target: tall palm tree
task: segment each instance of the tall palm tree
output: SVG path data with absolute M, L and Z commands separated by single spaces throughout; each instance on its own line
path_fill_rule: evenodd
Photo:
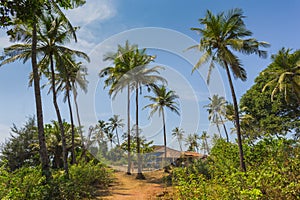
M 229 142 L 229 138 L 228 133 L 226 128 L 225 123 L 222 117 L 226 115 L 226 109 L 225 107 L 227 103 L 224 97 L 219 97 L 219 96 L 215 94 L 211 99 L 209 96 L 210 104 L 203 106 L 208 109 L 207 110 L 209 113 L 208 119 L 213 122 L 217 127 L 221 138 L 221 133 L 219 125 L 221 123 L 223 126 L 226 136 L 227 142 Z
M 78 125 L 79 127 L 79 131 L 82 141 L 82 148 L 84 148 L 84 142 L 83 144 L 84 139 L 82 131 L 82 127 L 79 113 L 79 109 L 77 100 L 78 92 L 78 87 L 86 93 L 87 93 L 87 89 L 88 81 L 86 78 L 87 74 L 87 68 L 81 65 L 81 63 L 77 63 L 77 64 L 79 68 L 76 74 L 76 78 L 74 80 L 72 77 L 71 82 L 71 83 L 73 94 L 73 99 L 75 106 L 76 113 Z
M 21 20 L 22 24 L 16 23 L 13 32 L 10 39 L 14 42 L 23 42 L 26 44 L 17 44 L 12 46 L 18 47 L 18 50 L 10 50 L 11 47 L 5 48 L 4 51 L 5 55 L 0 59 L 5 61 L 1 62 L 1 66 L 18 60 L 23 60 L 23 64 L 24 63 L 31 59 L 32 75 L 33 73 L 34 90 L 36 110 L 38 131 L 39 147 L 39 151 L 42 167 L 42 171 L 43 175 L 45 175 L 47 180 L 50 180 L 51 176 L 49 161 L 46 143 L 45 138 L 43 117 L 43 113 L 41 96 L 40 77 L 38 70 L 37 57 L 37 28 L 38 14 L 41 14 L 41 9 L 43 6 L 42 4 L 38 5 L 36 4 L 29 9 L 27 9 L 21 9 L 21 12 L 16 12 L 19 16 L 19 20 Z M 20 26 L 26 27 L 25 32 L 19 32 L 18 30 Z M 31 37 L 28 37 L 27 33 L 31 33 Z M 24 10 L 26 12 L 20 13 Z M 29 10 L 32 12 L 27 12 Z
M 162 115 L 163 126 L 164 142 L 164 149 L 165 153 L 164 154 L 164 159 L 166 165 L 167 151 L 167 142 L 166 127 L 165 112 L 165 108 L 168 109 L 177 114 L 180 115 L 178 105 L 177 98 L 178 100 L 179 96 L 175 94 L 175 92 L 171 90 L 167 91 L 166 86 L 163 85 L 161 86 L 152 85 L 152 90 L 154 94 L 154 96 L 144 96 L 154 103 L 152 103 L 147 105 L 143 108 L 151 108 L 150 117 L 156 112 L 160 113 L 159 114 L 159 116 Z
M 21 41 L 26 43 L 27 48 L 21 48 L 17 51 L 6 54 L 9 58 L 8 57 L 9 62 L 13 62 L 16 60 L 22 60 L 25 62 L 31 58 L 32 71 L 33 77 L 34 87 L 34 91 L 36 108 L 38 131 L 39 147 L 39 151 L 42 167 L 42 172 L 46 177 L 47 180 L 50 180 L 51 174 L 49 167 L 49 161 L 46 144 L 44 131 L 43 114 L 41 97 L 40 88 L 40 77 L 38 68 L 37 55 L 37 29 L 38 17 L 43 14 L 45 8 L 53 7 L 53 11 L 63 17 L 65 21 L 69 22 L 68 21 L 63 13 L 60 9 L 60 7 L 67 9 L 74 8 L 82 5 L 86 2 L 83 0 L 72 0 L 68 2 L 62 0 L 54 1 L 39 1 L 27 2 L 23 4 L 15 3 L 10 4 L 6 4 L 6 8 L 9 14 L 8 18 L 13 18 L 18 16 L 18 21 L 15 25 L 21 24 L 27 26 L 27 30 L 31 32 L 31 37 L 27 37 L 28 35 L 21 32 L 15 32 L 16 34 L 11 34 L 13 41 Z M 30 51 L 27 51 L 29 47 Z M 7 25 L 11 25 L 10 23 Z
M 139 127 L 139 100 L 138 102 L 139 89 L 143 86 L 147 86 L 151 85 L 153 86 L 155 82 L 161 81 L 159 82 L 165 83 L 166 81 L 165 79 L 158 75 L 160 70 L 164 68 L 157 66 L 149 68 L 147 66 L 154 58 L 151 56 L 145 54 L 145 49 L 141 51 L 137 50 L 135 51 L 135 55 L 133 60 L 135 60 L 143 65 L 136 66 L 136 67 L 125 74 L 122 77 L 119 81 L 114 87 L 115 91 L 122 90 L 124 84 L 125 85 L 131 84 L 133 88 L 134 86 L 135 91 L 136 111 L 136 126 Z M 140 144 L 139 128 L 136 128 L 137 147 L 138 161 L 138 168 L 137 179 L 143 179 L 145 178 L 143 174 L 142 173 L 141 165 Z
M 50 67 L 50 76 L 48 76 L 51 82 L 51 87 L 53 98 L 53 102 L 57 116 L 60 129 L 62 136 L 62 142 L 64 157 L 64 167 L 67 178 L 68 176 L 68 169 L 67 154 L 65 136 L 65 131 L 63 125 L 62 119 L 57 101 L 56 79 L 55 74 L 55 66 L 58 72 L 66 72 L 66 64 L 69 64 L 74 61 L 70 61 L 71 57 L 70 55 L 75 55 L 83 58 L 89 60 L 88 56 L 84 53 L 79 51 L 72 50 L 64 46 L 63 45 L 67 42 L 74 37 L 74 29 L 70 28 L 68 23 L 66 23 L 62 17 L 57 17 L 49 15 L 45 16 L 42 16 L 40 25 L 38 29 L 38 33 L 40 46 L 38 47 L 38 51 L 44 53 L 44 57 L 41 59 L 40 64 L 41 67 L 48 67 L 42 71 L 49 75 L 48 65 Z
M 71 124 L 73 124 L 72 127 L 74 126 L 72 109 L 70 96 L 72 91 L 73 97 L 73 101 L 75 105 L 75 108 L 78 125 L 78 129 L 81 139 L 81 143 L 82 153 L 81 157 L 85 156 L 86 150 L 86 146 L 84 142 L 85 140 L 82 131 L 82 127 L 80 119 L 79 110 L 77 101 L 78 91 L 77 93 L 78 87 L 81 89 L 86 93 L 87 93 L 87 86 L 88 82 L 86 79 L 87 72 L 87 68 L 82 65 L 82 62 L 76 62 L 72 56 L 67 55 L 67 59 L 62 60 L 64 61 L 62 69 L 60 69 L 58 77 L 59 79 L 56 84 L 57 86 L 58 84 L 57 88 L 58 92 L 60 90 L 65 92 L 64 101 L 68 101 L 70 116 Z M 74 156 L 72 156 L 73 162 L 75 162 L 76 161 Z
M 67 56 L 63 56 L 64 60 L 60 60 L 59 64 L 62 66 L 58 68 L 61 70 L 58 73 L 58 81 L 57 79 L 55 85 L 57 85 L 57 91 L 62 91 L 65 93 L 64 96 L 64 102 L 68 102 L 70 117 L 72 133 L 72 148 L 71 153 L 72 159 L 71 163 L 73 164 L 76 163 L 76 159 L 74 147 L 75 143 L 75 132 L 73 116 L 73 111 L 71 101 L 71 96 L 70 92 L 73 91 L 73 95 L 78 92 L 74 91 L 75 89 L 76 91 L 75 83 L 82 80 L 78 78 L 78 72 L 80 72 L 81 66 L 81 62 L 76 63 L 76 61 L 70 56 L 72 55 L 65 55 Z M 82 133 L 80 133 L 82 141 L 83 143 L 83 138 Z M 84 148 L 83 144 L 81 148 Z M 74 99 L 76 100 L 75 97 L 74 95 Z
M 121 49 L 115 54 L 107 57 L 110 59 L 115 58 L 114 61 L 115 67 L 108 67 L 104 69 L 100 72 L 100 77 L 107 76 L 109 77 L 105 80 L 105 84 L 110 86 L 109 94 L 113 94 L 115 95 L 120 92 L 126 87 L 128 91 L 128 100 L 130 96 L 130 91 L 134 90 L 136 94 L 135 101 L 136 99 L 136 126 L 138 126 L 138 98 L 139 88 L 144 85 L 148 86 L 158 81 L 165 82 L 165 79 L 159 76 L 159 70 L 164 68 L 157 66 L 150 68 L 146 67 L 150 62 L 154 61 L 155 56 L 147 55 L 146 53 L 146 49 L 139 50 L 137 45 L 130 46 L 128 41 L 123 49 L 120 45 L 118 48 Z M 137 178 L 144 178 L 144 177 L 141 171 L 141 161 L 139 147 L 139 141 L 137 141 L 138 163 L 138 173 Z M 128 131 L 128 170 L 127 174 L 130 174 L 130 167 L 131 163 L 130 156 L 130 131 Z M 128 101 L 128 124 L 129 124 L 130 106 L 129 108 L 130 101 Z M 138 127 L 136 130 L 137 140 L 139 139 Z M 129 49 L 129 51 L 125 51 Z
M 49 79 L 51 83 L 50 89 L 53 95 L 53 102 L 57 116 L 61 131 L 62 137 L 63 148 L 64 156 L 64 166 L 66 175 L 68 178 L 68 167 L 67 158 L 66 143 L 64 133 L 64 129 L 61 116 L 57 102 L 57 91 L 55 88 L 55 81 L 56 77 L 55 72 L 55 67 L 60 71 L 62 71 L 63 64 L 62 60 L 66 60 L 65 55 L 74 55 L 88 59 L 87 55 L 82 52 L 72 50 L 66 47 L 62 46 L 65 42 L 68 42 L 70 38 L 74 38 L 74 30 L 69 23 L 65 21 L 64 17 L 60 16 L 46 15 L 47 13 L 44 15 L 39 16 L 39 22 L 36 26 L 37 34 L 37 42 L 36 51 L 40 58 L 38 65 L 40 69 L 38 73 L 44 73 Z M 6 55 L 14 55 L 9 58 L 4 62 L 11 62 L 18 59 L 22 58 L 27 59 L 29 54 L 30 56 L 32 51 L 30 45 L 26 44 L 21 44 L 13 45 L 6 49 Z M 28 27 L 24 26 L 18 26 L 15 31 L 19 34 L 22 33 L 25 38 L 29 38 L 33 37 L 30 32 L 26 31 Z M 28 42 L 28 39 L 24 41 Z M 33 80 L 34 78 L 34 72 L 33 74 Z
M 109 127 L 112 132 L 115 131 L 115 132 L 117 139 L 118 146 L 120 146 L 120 142 L 118 132 L 118 128 L 120 128 L 124 127 L 123 120 L 124 119 L 119 119 L 119 115 L 115 115 L 112 117 L 108 119 L 110 120 L 108 120 L 110 124 L 109 123 Z
M 269 87 L 273 88 L 271 96 L 271 100 L 273 101 L 275 95 L 279 92 L 283 93 L 286 102 L 291 102 L 291 99 L 297 99 L 298 103 L 300 103 L 300 52 L 299 50 L 291 54 L 291 49 L 282 48 L 277 55 L 272 55 L 273 62 L 271 65 L 271 69 L 262 73 L 272 79 L 263 87 L 263 92 Z
M 136 67 L 136 63 L 132 62 L 130 62 L 130 59 L 135 49 L 137 49 L 137 45 L 130 45 L 128 40 L 127 40 L 124 47 L 120 45 L 118 45 L 118 49 L 116 53 L 107 53 L 107 55 L 105 55 L 104 61 L 113 61 L 114 65 L 113 67 L 107 67 L 100 71 L 99 75 L 101 78 L 106 77 L 108 78 L 105 81 L 105 87 L 106 87 L 110 86 L 109 95 L 115 94 L 113 96 L 114 98 L 119 91 L 114 91 L 113 88 L 114 84 L 116 84 L 117 80 L 125 73 L 130 70 Z M 125 87 L 127 88 L 127 137 L 128 157 L 128 161 L 127 174 L 131 176 L 131 139 L 130 132 L 131 134 L 130 117 L 130 99 L 131 87 L 129 82 Z
M 184 131 L 182 128 L 176 127 L 172 130 L 172 136 L 176 138 L 177 138 L 179 145 L 181 153 L 183 151 L 182 148 L 182 143 Z
M 231 91 L 235 112 L 235 116 L 237 131 L 237 136 L 239 149 L 240 165 L 241 170 L 245 172 L 246 168 L 242 144 L 238 112 L 238 105 L 232 80 L 231 75 L 231 71 L 235 77 L 245 81 L 247 77 L 245 69 L 243 68 L 240 60 L 232 51 L 236 51 L 247 55 L 256 54 L 260 57 L 266 58 L 267 54 L 266 51 L 260 49 L 260 47 L 267 47 L 270 45 L 265 42 L 260 42 L 253 38 L 249 38 L 253 33 L 246 28 L 243 19 L 243 11 L 240 9 L 232 9 L 226 13 L 222 12 L 216 15 L 209 11 L 208 10 L 204 18 L 199 19 L 200 24 L 204 26 L 204 28 L 191 28 L 201 34 L 202 36 L 199 44 L 189 48 L 197 48 L 199 51 L 204 53 L 200 58 L 194 67 L 193 71 L 197 69 L 202 65 L 210 61 L 207 82 L 209 84 L 210 75 L 216 63 L 225 69 Z
M 185 139 L 186 143 L 187 146 L 188 144 L 188 151 L 194 151 L 198 152 L 199 146 L 198 140 L 200 140 L 200 138 L 198 134 L 196 133 L 192 134 L 188 134 L 187 138 Z

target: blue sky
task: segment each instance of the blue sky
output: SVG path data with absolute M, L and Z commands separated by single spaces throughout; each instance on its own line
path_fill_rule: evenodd
M 182 116 L 178 117 L 171 113 L 167 113 L 168 118 L 169 146 L 176 146 L 170 135 L 170 131 L 176 126 L 181 126 L 188 133 L 196 132 L 200 133 L 204 130 L 208 130 L 210 134 L 216 132 L 215 128 L 210 126 L 203 105 L 208 104 L 208 97 L 216 92 L 225 96 L 227 100 L 231 101 L 230 92 L 227 88 L 227 81 L 222 70 L 216 70 L 213 77 L 216 81 L 207 86 L 205 82 L 206 78 L 206 71 L 205 66 L 198 72 L 191 75 L 191 70 L 200 54 L 196 51 L 183 51 L 188 47 L 199 41 L 199 36 L 189 28 L 199 26 L 198 19 L 204 17 L 207 9 L 215 13 L 234 8 L 242 8 L 246 17 L 245 22 L 248 28 L 253 32 L 253 36 L 259 40 L 268 42 L 272 45 L 267 50 L 270 56 L 266 59 L 261 59 L 254 55 L 250 56 L 240 56 L 242 62 L 248 73 L 248 79 L 245 83 L 238 80 L 234 82 L 238 98 L 252 85 L 256 76 L 271 62 L 270 55 L 275 53 L 282 47 L 296 49 L 300 47 L 299 33 L 300 27 L 299 15 L 300 2 L 296 0 L 281 1 L 267 0 L 262 1 L 256 0 L 247 1 L 237 0 L 222 1 L 218 0 L 194 0 L 190 1 L 168 0 L 154 0 L 150 1 L 130 0 L 125 1 L 119 0 L 87 0 L 87 4 L 82 7 L 72 11 L 68 11 L 67 15 L 74 26 L 80 26 L 81 28 L 78 33 L 78 44 L 71 43 L 70 47 L 83 51 L 89 54 L 92 60 L 87 66 L 89 71 L 89 94 L 81 94 L 79 101 L 82 118 L 86 127 L 94 123 L 99 119 L 107 119 L 113 114 L 118 114 L 125 119 L 124 112 L 125 107 L 124 100 L 125 96 L 120 95 L 114 102 L 107 95 L 107 91 L 102 91 L 103 83 L 96 77 L 99 70 L 112 63 L 103 62 L 102 57 L 104 53 L 115 50 L 117 44 L 123 44 L 127 39 L 132 43 L 136 43 L 143 48 L 149 48 L 149 53 L 157 56 L 155 65 L 163 65 L 166 70 L 162 73 L 169 81 L 169 88 L 179 93 Z M 31 70 L 30 64 L 16 63 L 0 67 L 0 92 L 1 96 L 0 111 L 0 143 L 9 136 L 10 128 L 14 122 L 19 127 L 25 122 L 27 117 L 35 114 L 33 88 L 28 87 L 28 77 Z M 156 140 L 159 144 L 161 132 L 160 119 L 157 115 L 152 120 L 148 120 L 148 111 L 144 109 L 141 113 L 141 124 L 147 137 Z M 49 123 L 51 119 L 56 119 L 50 95 L 44 89 L 43 94 L 43 104 L 45 123 Z M 6 47 L 10 45 L 4 31 L 0 35 L 0 48 Z M 62 114 L 64 118 L 68 119 L 67 106 L 61 103 Z M 148 103 L 142 101 L 141 107 Z M 158 135 L 157 139 L 153 135 Z

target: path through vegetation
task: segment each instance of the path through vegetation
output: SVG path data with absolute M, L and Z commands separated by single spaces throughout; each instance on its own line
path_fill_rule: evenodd
M 168 190 L 170 190 L 163 181 L 163 177 L 167 175 L 161 170 L 157 171 L 151 172 L 143 174 L 146 176 L 146 180 L 136 180 L 136 174 L 128 175 L 123 172 L 114 172 L 114 182 L 106 193 L 102 193 L 100 199 L 111 200 L 109 199 L 120 200 L 140 200 L 163 199 L 168 199 Z

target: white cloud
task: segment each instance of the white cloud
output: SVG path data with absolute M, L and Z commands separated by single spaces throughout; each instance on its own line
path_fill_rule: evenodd
M 92 51 L 102 39 L 100 38 L 98 34 L 101 29 L 103 22 L 110 19 L 116 15 L 116 9 L 112 0 L 88 0 L 83 6 L 75 9 L 66 11 L 66 15 L 71 22 L 73 26 L 81 26 L 77 33 L 77 39 L 78 39 L 77 43 L 72 42 L 69 46 L 73 49 L 79 50 L 87 53 Z
M 116 11 L 112 3 L 112 1 L 106 0 L 88 0 L 84 6 L 71 10 L 67 10 L 66 14 L 72 23 L 82 26 L 93 22 L 97 20 L 98 21 L 103 21 L 108 19 L 112 17 L 116 14 Z

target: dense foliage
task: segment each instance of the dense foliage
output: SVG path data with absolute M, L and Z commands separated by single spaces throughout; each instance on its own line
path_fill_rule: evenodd
M 94 197 L 99 189 L 106 189 L 112 180 L 110 174 L 112 173 L 101 164 L 95 164 L 90 162 L 88 163 L 83 163 L 76 165 L 72 165 L 70 168 L 70 178 L 67 180 L 62 171 L 58 170 L 53 172 L 53 177 L 50 182 L 46 184 L 44 175 L 42 176 L 40 167 L 23 167 L 11 173 L 6 170 L 4 165 L 0 169 L 0 199 L 4 199 L 17 200 L 21 199 L 26 200 L 33 200 L 31 199 L 40 200 L 48 199 L 67 200 L 74 200 Z
M 245 158 L 248 168 L 247 174 L 238 170 L 239 162 L 238 158 L 235 156 L 238 151 L 238 146 L 232 143 L 228 143 L 221 139 L 217 141 L 211 151 L 211 154 L 207 160 L 197 162 L 187 168 L 179 169 L 175 170 L 173 176 L 173 183 L 176 188 L 176 198 L 181 199 L 247 199 L 300 199 L 300 163 L 299 156 L 300 148 L 299 143 L 293 140 L 265 138 L 254 145 L 245 145 Z
M 125 126 L 117 114 L 106 122 L 101 119 L 95 127 L 91 126 L 87 138 L 83 137 L 76 100 L 77 96 L 75 83 L 80 84 L 77 76 L 81 69 L 81 62 L 76 61 L 76 56 L 89 60 L 88 56 L 84 53 L 61 46 L 71 39 L 77 40 L 74 28 L 60 9 L 71 9 L 84 4 L 86 0 L 0 0 L 0 27 L 6 27 L 11 40 L 24 43 L 5 48 L 4 55 L 0 57 L 1 65 L 20 60 L 25 62 L 31 59 L 32 69 L 31 80 L 34 86 L 36 105 L 37 126 L 34 118 L 30 118 L 23 127 L 19 128 L 14 125 L 11 130 L 11 137 L 0 147 L 0 199 L 89 199 L 95 197 L 100 189 L 106 189 L 111 182 L 111 172 L 103 163 L 118 165 L 128 164 L 126 173 L 130 174 L 132 163 L 138 166 L 138 178 L 143 178 L 142 169 L 155 157 L 141 155 L 153 151 L 153 141 L 147 141 L 141 134 L 139 123 L 139 93 L 142 85 L 152 90 L 156 97 L 146 96 L 153 102 L 147 106 L 152 109 L 151 115 L 158 110 L 163 119 L 165 158 L 167 154 L 165 111 L 165 107 L 178 114 L 175 91 L 167 92 L 165 86 L 159 87 L 155 86 L 156 82 L 167 83 L 165 79 L 159 75 L 163 68 L 158 66 L 152 68 L 147 65 L 157 58 L 147 54 L 146 49 L 140 50 L 137 45 L 129 45 L 128 40 L 123 48 L 120 44 L 116 53 L 108 54 L 105 59 L 113 62 L 113 66 L 107 67 L 100 72 L 100 77 L 105 79 L 105 85 L 110 87 L 109 94 L 114 96 L 126 89 L 128 93 L 127 106 L 128 113 L 127 132 L 123 140 L 119 138 L 119 130 Z M 293 51 L 283 48 L 277 54 L 272 56 L 272 62 L 255 80 L 255 84 L 243 96 L 238 106 L 232 79 L 232 75 L 246 81 L 246 71 L 234 51 L 245 54 L 256 54 L 260 57 L 266 57 L 266 52 L 260 47 L 268 47 L 269 43 L 256 41 L 244 23 L 245 16 L 240 8 L 215 15 L 208 10 L 205 17 L 199 20 L 201 28 L 191 28 L 201 34 L 200 43 L 192 48 L 196 48 L 203 53 L 193 70 L 197 69 L 203 64 L 209 62 L 208 81 L 215 64 L 225 69 L 232 95 L 232 106 L 222 97 L 215 95 L 207 106 L 210 120 L 215 123 L 221 137 L 221 130 L 218 124 L 223 125 L 227 140 L 216 137 L 211 150 L 207 142 L 208 136 L 204 130 L 201 138 L 197 133 L 189 134 L 185 140 L 189 147 L 188 151 L 199 151 L 200 147 L 207 152 L 208 156 L 188 164 L 182 168 L 174 168 L 172 175 L 172 183 L 175 188 L 174 199 L 260 199 L 264 200 L 281 199 L 300 199 L 300 145 L 299 141 L 300 131 L 300 50 Z M 44 125 L 40 89 L 40 80 L 43 74 L 51 83 L 50 89 L 53 94 L 53 100 L 58 120 Z M 64 121 L 57 102 L 57 94 L 61 92 L 65 92 L 65 98 L 68 102 L 71 124 Z M 130 119 L 130 93 L 135 90 L 136 121 L 131 132 Z M 234 130 L 237 134 L 237 142 L 230 142 L 223 118 L 234 123 Z M 80 127 L 74 126 L 70 94 L 72 90 Z M 183 130 L 178 128 L 173 130 L 180 146 L 183 139 Z M 86 85 L 85 72 L 82 76 Z M 92 154 L 87 153 L 87 148 Z
M 298 137 L 300 124 L 300 109 L 296 94 L 292 91 L 288 91 L 276 94 L 273 98 L 273 88 L 277 88 L 275 81 L 273 85 L 269 84 L 276 76 L 280 76 L 273 72 L 280 72 L 287 68 L 285 65 L 277 64 L 281 62 L 294 62 L 288 65 L 290 69 L 298 64 L 294 57 L 300 58 L 300 51 L 296 51 L 293 53 L 287 53 L 288 61 L 283 61 L 282 50 L 277 54 L 272 56 L 274 61 L 264 70 L 260 74 L 255 80 L 255 84 L 242 96 L 240 105 L 244 112 L 244 114 L 249 117 L 242 120 L 244 131 L 244 136 L 252 139 L 256 139 L 263 136 L 274 135 L 279 135 L 284 136 L 289 133 Z M 290 101 L 286 101 L 285 95 L 288 95 Z M 271 89 L 265 87 L 268 83 Z
M 23 127 L 19 128 L 13 124 L 11 136 L 1 147 L 0 162 L 0 199 L 75 199 L 92 198 L 99 189 L 106 189 L 112 180 L 111 175 L 111 170 L 95 159 L 89 154 L 85 154 L 85 159 L 80 159 L 83 156 L 81 146 L 80 138 L 76 128 L 75 138 L 76 156 L 81 160 L 78 164 L 70 165 L 69 178 L 63 173 L 63 161 L 61 137 L 58 122 L 54 121 L 50 124 L 45 125 L 46 138 L 52 176 L 50 180 L 46 182 L 46 177 L 42 174 L 38 151 L 38 134 L 36 124 L 34 118 L 29 118 Z M 67 138 L 67 144 L 68 154 L 71 155 L 71 148 L 72 144 L 71 139 L 71 124 L 64 122 Z M 69 156 L 69 162 L 72 160 Z
M 300 55 L 300 51 L 296 51 L 292 53 L 288 50 L 282 49 L 277 54 L 272 56 L 273 62 L 255 79 L 255 83 L 243 96 L 240 103 L 241 111 L 240 115 L 243 140 L 243 146 L 247 171 L 246 173 L 239 171 L 238 147 L 237 143 L 227 142 L 222 139 L 215 140 L 209 156 L 205 161 L 201 160 L 192 164 L 187 168 L 179 169 L 175 169 L 173 175 L 173 184 L 176 189 L 176 199 L 260 199 L 264 200 L 277 199 L 300 199 L 300 167 L 299 118 L 300 116 L 297 89 L 299 82 L 298 66 Z M 228 104 L 226 112 L 226 118 L 232 122 L 232 106 Z

